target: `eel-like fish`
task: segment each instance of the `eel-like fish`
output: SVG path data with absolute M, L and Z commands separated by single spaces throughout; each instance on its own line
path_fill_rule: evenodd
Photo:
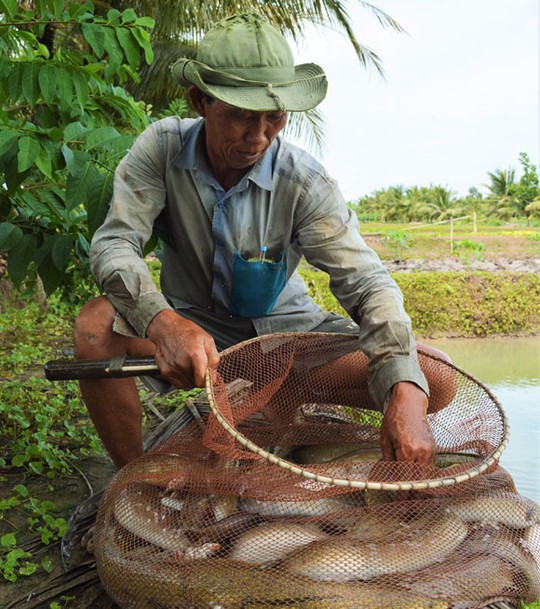
M 328 581 L 343 582 L 355 580 L 366 580 L 386 574 L 407 572 L 424 568 L 442 559 L 458 547 L 467 534 L 468 528 L 466 524 L 454 517 L 447 516 L 427 527 L 416 529 L 417 533 L 391 543 L 385 542 L 367 542 L 344 536 L 337 536 L 329 540 L 312 545 L 291 554 L 284 560 L 283 566 L 291 573 L 319 581 Z

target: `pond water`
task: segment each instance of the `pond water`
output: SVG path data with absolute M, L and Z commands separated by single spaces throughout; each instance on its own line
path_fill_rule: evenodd
M 452 359 L 454 364 L 474 377 L 489 389 L 503 407 L 508 419 L 510 430 L 510 442 L 501 458 L 501 465 L 512 475 L 518 491 L 523 495 L 540 503 L 540 337 L 525 338 L 453 339 L 422 341 L 447 353 Z

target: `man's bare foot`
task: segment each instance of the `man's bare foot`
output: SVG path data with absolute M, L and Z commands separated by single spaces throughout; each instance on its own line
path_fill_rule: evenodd
M 81 545 L 82 549 L 87 551 L 88 553 L 93 555 L 94 551 L 94 540 L 95 524 L 88 529 L 88 531 L 81 537 Z

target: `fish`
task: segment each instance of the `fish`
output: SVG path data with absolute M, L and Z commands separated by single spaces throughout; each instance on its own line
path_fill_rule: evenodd
M 310 445 L 297 448 L 291 451 L 287 458 L 297 464 L 316 464 L 340 461 L 355 458 L 368 461 L 371 460 L 378 460 L 382 457 L 382 453 L 379 444 L 371 443 L 364 444 L 366 445 L 325 443 L 327 444 Z
M 478 553 L 471 555 L 452 555 L 452 558 L 435 565 L 431 565 L 426 569 L 402 575 L 394 584 L 399 589 L 413 591 L 418 594 L 424 594 L 434 599 L 452 598 L 452 607 L 460 608 L 486 606 L 492 603 L 506 600 L 513 601 L 520 595 L 513 582 L 514 570 L 510 564 L 498 556 L 490 554 Z
M 411 530 L 411 525 L 407 524 L 405 520 L 394 515 L 382 514 L 378 514 L 372 511 L 368 511 L 360 516 L 351 526 L 347 532 L 347 537 L 352 538 L 358 541 L 370 542 L 375 541 L 381 541 L 384 539 L 392 540 Z
M 520 596 L 525 592 L 524 602 L 530 603 L 540 598 L 540 567 L 538 555 L 531 551 L 531 547 L 520 538 L 515 536 L 509 536 L 508 532 L 491 529 L 485 529 L 481 527 L 475 530 L 469 541 L 470 546 L 477 552 L 481 552 L 486 555 L 494 556 L 511 564 L 516 572 L 517 578 L 522 583 Z
M 305 546 L 313 542 L 328 538 L 328 534 L 324 533 L 315 523 L 282 522 L 276 521 L 261 524 L 252 528 L 238 538 L 228 556 L 229 559 L 257 565 L 268 565 L 276 562 L 286 557 L 289 553 Z
M 333 497 L 323 497 L 318 499 L 308 500 L 271 501 L 245 498 L 240 499 L 239 506 L 241 511 L 267 518 L 305 518 L 318 519 L 322 521 L 330 521 L 339 526 L 349 526 L 357 517 L 357 509 L 363 506 L 362 494 L 359 490 Z
M 220 550 L 220 544 L 210 542 L 199 545 L 193 545 L 182 528 L 178 526 L 178 518 L 172 518 L 170 513 L 163 509 L 157 497 L 149 492 L 144 485 L 132 485 L 125 488 L 119 496 L 114 507 L 114 515 L 118 524 L 138 538 L 170 552 L 192 558 L 205 558 Z
M 270 607 L 280 609 L 358 609 L 449 609 L 449 603 L 441 599 L 434 601 L 424 595 L 369 583 L 345 583 L 323 582 L 291 576 L 287 572 L 270 568 L 255 568 L 249 564 L 224 558 L 212 557 L 202 561 L 160 560 L 149 562 L 130 560 L 128 555 L 118 547 L 111 530 L 104 540 L 106 551 L 96 554 L 96 565 L 103 587 L 114 601 L 121 606 L 140 607 L 159 607 L 163 609 L 185 609 L 189 607 L 209 607 L 228 609 L 263 609 Z
M 357 462 L 364 461 L 380 461 L 382 457 L 382 451 L 379 443 L 368 442 L 361 444 L 329 443 L 303 446 L 292 450 L 286 457 L 297 464 L 312 464 L 347 461 Z M 437 452 L 436 457 L 436 467 L 443 469 L 453 466 L 474 462 L 479 458 L 477 454 L 472 452 Z
M 181 515 L 186 527 L 196 530 L 205 525 L 209 517 L 216 522 L 218 522 L 238 512 L 238 502 L 237 497 L 196 494 L 189 494 L 181 497 L 177 497 L 172 495 L 166 495 L 161 498 L 160 503 L 166 507 L 178 511 Z
M 530 499 L 509 493 L 501 494 L 494 495 L 477 495 L 473 497 L 455 499 L 450 501 L 446 506 L 445 511 L 465 522 L 470 523 L 491 524 L 496 526 L 503 525 L 510 528 L 523 529 L 540 523 L 540 506 Z
M 206 524 L 199 529 L 199 540 L 207 542 L 214 542 L 223 543 L 224 541 L 237 538 L 239 534 L 256 525 L 261 524 L 262 521 L 258 514 L 250 514 L 243 512 L 238 512 L 218 521 Z
M 339 536 L 309 546 L 291 554 L 283 562 L 283 567 L 292 574 L 299 575 L 318 581 L 346 582 L 356 580 L 367 580 L 383 575 L 421 569 L 442 559 L 460 545 L 467 534 L 468 526 L 457 518 L 447 516 L 439 519 L 430 526 L 418 530 L 418 534 L 391 543 L 385 542 L 364 542 L 347 535 Z

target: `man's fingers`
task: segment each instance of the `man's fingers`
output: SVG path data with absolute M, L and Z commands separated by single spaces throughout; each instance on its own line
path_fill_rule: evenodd
M 380 444 L 382 452 L 382 456 L 383 460 L 388 461 L 396 461 L 396 453 L 393 446 L 392 442 L 384 435 L 382 435 L 380 440 Z

